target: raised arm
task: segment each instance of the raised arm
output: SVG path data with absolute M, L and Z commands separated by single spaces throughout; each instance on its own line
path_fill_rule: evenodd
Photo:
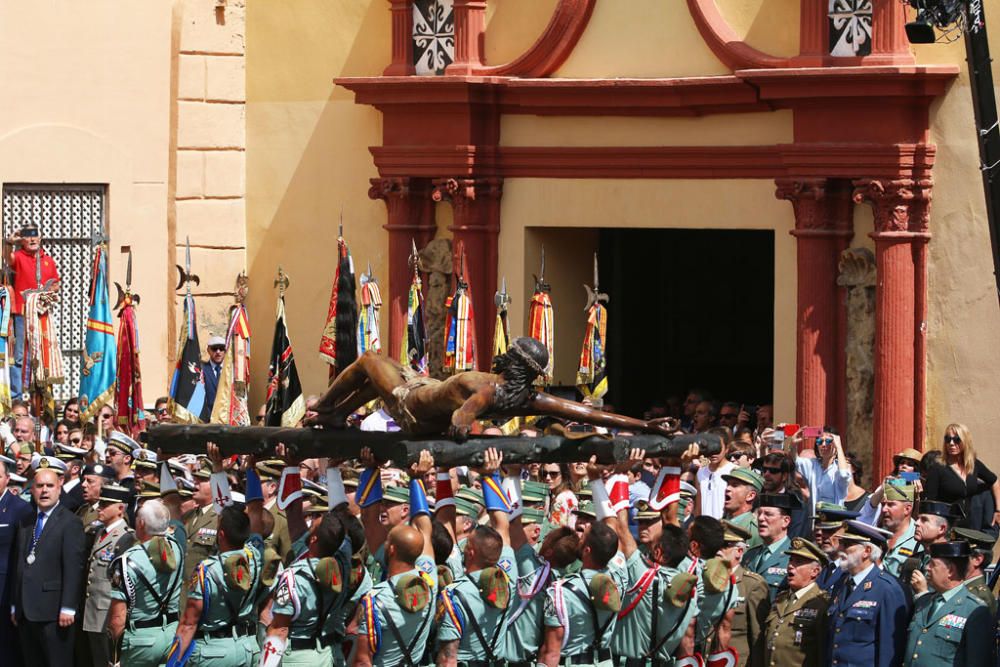
M 502 463 L 503 456 L 502 452 L 494 448 L 488 448 L 484 453 L 484 463 L 481 469 L 484 499 L 491 526 L 500 534 L 504 546 L 510 546 L 510 520 L 506 497 L 502 489 L 498 472 Z
M 630 558 L 638 547 L 629 527 L 629 508 L 626 504 L 617 510 L 615 527 L 618 535 L 622 552 L 626 559 Z M 615 474 L 624 474 L 637 462 L 641 463 L 645 456 L 645 449 L 631 449 L 629 455 L 628 460 L 616 465 Z
M 424 539 L 423 555 L 434 558 L 432 540 L 432 522 L 423 487 L 423 479 L 434 466 L 434 460 L 429 450 L 424 449 L 420 453 L 419 460 L 410 466 L 410 509 L 411 525 L 420 531 Z

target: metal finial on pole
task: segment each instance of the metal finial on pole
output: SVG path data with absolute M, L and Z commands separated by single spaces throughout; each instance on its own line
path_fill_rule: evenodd
M 280 264 L 278 267 L 278 275 L 274 282 L 274 286 L 278 288 L 279 292 L 279 298 L 283 299 L 286 291 L 290 283 L 289 276 L 284 271 Z

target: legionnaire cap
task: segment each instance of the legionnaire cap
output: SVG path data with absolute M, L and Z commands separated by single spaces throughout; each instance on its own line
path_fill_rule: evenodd
M 652 509 L 647 501 L 640 500 L 636 502 L 635 506 L 636 512 L 636 517 L 637 521 L 657 520 L 661 518 L 660 512 Z
M 825 553 L 815 543 L 803 538 L 794 538 L 791 543 L 791 548 L 783 553 L 790 556 L 795 555 L 816 562 L 825 567 L 828 564 L 829 560 Z
M 950 520 L 962 518 L 961 510 L 954 504 L 937 501 L 927 500 L 920 500 L 918 504 L 916 514 L 922 514 L 935 515 Z
M 353 478 L 342 479 L 345 489 L 351 489 L 353 490 L 358 488 L 359 482 L 358 478 L 355 477 Z
M 395 597 L 400 607 L 405 611 L 412 613 L 421 611 L 430 603 L 431 591 L 427 582 L 419 575 L 402 575 L 397 581 L 394 588 Z
M 141 485 L 137 495 L 141 498 L 159 498 L 161 494 L 159 483 L 151 480 L 141 480 Z
M 485 506 L 485 504 L 482 492 L 466 486 L 462 486 L 456 493 L 454 497 L 463 499 L 481 506 Z
M 705 589 L 710 594 L 720 593 L 726 590 L 730 582 L 730 572 L 728 564 L 720 558 L 714 557 L 704 562 L 702 573 L 702 577 Z
M 619 590 L 613 579 L 608 575 L 602 572 L 598 572 L 591 580 L 588 587 L 591 599 L 595 608 L 606 611 L 617 612 L 621 610 L 621 599 Z
M 157 457 L 156 453 L 150 450 L 141 447 L 133 450 L 131 455 L 132 455 L 135 467 L 139 467 L 156 470 L 157 466 Z
M 65 472 L 67 469 L 66 463 L 54 456 L 43 455 L 39 457 L 32 462 L 31 466 L 33 470 L 36 470 L 50 468 L 55 469 L 61 472 Z
M 844 522 L 845 531 L 837 538 L 842 542 L 865 542 L 872 543 L 879 547 L 884 551 L 887 546 L 888 540 L 892 535 L 890 532 L 864 523 L 856 520 L 849 520 Z
M 816 514 L 812 517 L 815 521 L 815 528 L 822 530 L 832 530 L 839 529 L 842 525 L 844 521 L 855 519 L 860 516 L 859 512 L 847 510 L 844 506 L 823 501 L 821 501 L 816 504 L 815 510 Z
M 727 520 L 721 520 L 724 530 L 724 542 L 727 544 L 748 543 L 752 536 L 750 531 Z
M 19 455 L 30 455 L 35 451 L 32 443 L 25 441 L 20 441 L 11 445 L 8 450 L 11 456 L 16 457 Z
M 54 448 L 56 452 L 56 457 L 65 460 L 79 459 L 86 455 L 87 451 L 82 448 L 74 447 L 61 443 L 57 443 Z
M 590 501 L 584 501 L 571 511 L 575 514 L 596 518 L 596 514 L 593 503 Z
M 991 551 L 997 539 L 997 537 L 985 532 L 968 528 L 958 527 L 952 528 L 953 539 L 966 541 L 969 545 L 971 549 L 975 549 L 987 551 Z
M 469 517 L 474 520 L 478 518 L 480 511 L 480 507 L 471 502 L 461 498 L 455 498 L 456 514 Z
M 931 558 L 968 558 L 971 554 L 971 549 L 968 543 L 964 541 L 953 541 L 949 542 L 934 543 L 930 545 L 929 550 Z
M 728 482 L 733 482 L 752 486 L 758 493 L 762 491 L 764 480 L 761 474 L 750 468 L 746 468 L 736 467 L 727 474 L 722 475 L 722 478 Z
M 592 498 L 592 491 L 589 486 L 584 486 L 574 492 L 578 498 Z
M 774 507 L 789 513 L 793 510 L 801 508 L 801 504 L 797 497 L 789 493 L 780 493 L 778 494 L 764 494 L 760 496 L 759 507 Z
M 522 481 L 522 500 L 533 502 L 544 502 L 547 498 L 549 494 L 549 489 L 547 485 L 543 483 L 530 480 Z
M 521 521 L 523 525 L 540 524 L 544 521 L 544 510 L 529 507 L 522 509 Z
M 303 511 L 307 514 L 324 514 L 330 511 L 327 500 L 321 496 L 311 500 L 309 507 Z
M 916 495 L 916 488 L 913 484 L 899 485 L 887 482 L 883 484 L 883 495 L 885 500 L 890 501 L 895 501 L 914 502 Z
M 694 486 L 687 482 L 681 479 L 680 484 L 680 495 L 683 497 L 693 497 L 697 495 L 697 490 Z
M 113 469 L 109 466 L 97 463 L 98 464 L 91 464 L 84 467 L 83 472 L 83 476 L 93 475 L 102 477 L 108 480 L 112 480 L 115 479 L 115 474 Z
M 509 590 L 509 578 L 501 568 L 494 566 L 485 568 L 480 572 L 479 585 L 481 598 L 486 605 L 502 610 L 507 608 L 510 599 Z
M 409 493 L 408 489 L 400 486 L 393 485 L 384 487 L 383 492 L 383 502 L 395 504 L 400 504 L 409 503 Z
M 169 540 L 163 536 L 154 536 L 145 545 L 145 549 L 150 560 L 156 570 L 161 573 L 174 572 L 177 568 L 177 559 Z
M 686 572 L 677 572 L 671 579 L 667 588 L 664 594 L 665 599 L 673 606 L 677 608 L 683 608 L 687 603 L 697 584 L 697 578 L 694 574 Z
M 126 455 L 132 456 L 133 451 L 141 448 L 140 444 L 127 435 L 119 431 L 112 431 L 107 438 L 107 446 L 112 447 L 120 451 Z
M 108 484 L 102 486 L 98 501 L 112 503 L 124 503 L 128 501 L 130 493 L 128 489 L 117 485 Z
M 249 591 L 253 583 L 248 560 L 243 552 L 238 554 L 232 554 L 223 560 L 222 565 L 226 583 L 231 590 L 239 590 L 245 592 Z
M 266 547 L 262 556 L 261 573 L 261 580 L 262 584 L 269 588 L 274 585 L 282 559 L 273 547 Z
M 192 475 L 195 478 L 206 480 L 210 479 L 212 472 L 212 464 L 210 460 L 206 458 L 199 458 L 197 466 Z

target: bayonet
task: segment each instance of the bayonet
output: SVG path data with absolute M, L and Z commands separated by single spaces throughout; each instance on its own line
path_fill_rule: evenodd
M 419 273 L 419 254 L 415 242 L 415 240 L 411 238 L 411 253 L 408 261 L 414 273 Z
M 505 275 L 501 282 L 501 288 L 495 295 L 494 301 L 499 314 L 503 314 L 506 313 L 512 300 L 507 290 Z
M 191 291 L 191 282 L 195 283 L 196 285 L 200 285 L 200 278 L 191 272 L 191 262 L 190 243 L 189 238 L 186 238 L 185 266 L 175 265 L 179 272 L 179 281 L 175 289 L 179 291 L 181 287 L 186 285 L 187 294 L 190 295 Z
M 541 250 L 541 255 L 540 272 L 538 275 L 534 275 L 535 285 L 535 292 L 543 292 L 547 293 L 551 291 L 551 287 L 545 280 L 545 249 L 543 244 Z
M 609 303 L 609 296 L 605 293 L 600 292 L 599 283 L 598 260 L 597 253 L 594 253 L 594 281 L 593 288 L 585 284 L 584 287 L 587 293 L 587 304 L 585 308 L 585 312 L 589 310 L 596 303 Z

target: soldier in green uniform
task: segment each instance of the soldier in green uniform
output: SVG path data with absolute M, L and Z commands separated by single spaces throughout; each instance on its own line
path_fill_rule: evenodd
M 187 536 L 186 555 L 183 574 L 184 581 L 188 581 L 195 567 L 202 561 L 216 553 L 216 539 L 218 515 L 214 510 L 210 481 L 212 465 L 207 459 L 201 458 L 198 469 L 193 473 L 197 486 L 192 498 L 197 507 L 185 513 L 182 518 Z M 182 607 L 186 602 L 186 591 L 182 591 Z
M 820 665 L 826 656 L 825 650 L 828 628 L 827 618 L 829 599 L 815 582 L 828 560 L 822 550 L 815 544 L 803 538 L 794 538 L 791 542 L 791 549 L 786 552 L 789 557 L 787 570 L 788 588 L 777 595 L 766 621 L 763 664 L 773 667 L 788 665 Z
M 762 492 L 764 480 L 761 474 L 750 468 L 737 467 L 721 477 L 727 482 L 724 505 L 724 518 L 740 528 L 748 530 L 751 536 L 748 545 L 749 549 L 755 547 L 762 543 L 758 532 L 757 519 L 753 509 L 755 501 Z
M 256 469 L 261 481 L 265 509 L 271 513 L 274 521 L 274 525 L 269 536 L 265 540 L 265 547 L 273 549 L 283 560 L 287 557 L 291 547 L 291 543 L 286 512 L 278 507 L 276 501 L 277 497 L 278 485 L 282 470 L 285 465 L 281 459 L 271 459 L 257 463 Z
M 882 565 L 884 570 L 901 580 L 901 585 L 908 586 L 908 577 L 902 576 L 903 566 L 908 559 L 919 559 L 922 554 L 922 548 L 915 537 L 916 523 L 912 516 L 915 497 L 915 487 L 911 485 L 899 485 L 886 482 L 882 485 L 883 495 L 881 506 L 881 526 L 893 534 L 888 543 L 888 550 L 883 558 Z
M 83 496 L 83 503 L 75 511 L 76 516 L 80 518 L 85 530 L 98 520 L 98 503 L 102 486 L 106 483 L 110 484 L 113 478 L 114 470 L 103 464 L 93 464 L 84 466 L 81 483 L 81 488 Z
M 718 555 L 731 563 L 733 581 L 737 587 L 738 597 L 731 616 L 724 620 L 720 632 L 723 639 L 728 638 L 728 645 L 734 648 L 738 655 L 737 667 L 742 667 L 748 664 L 752 667 L 763 665 L 763 630 L 770 604 L 768 586 L 764 579 L 758 574 L 745 570 L 740 563 L 750 537 L 750 532 L 723 519 L 725 545 Z
M 987 585 L 984 570 L 985 566 L 991 562 L 993 547 L 997 538 L 991 534 L 967 528 L 957 527 L 952 530 L 955 540 L 965 540 L 970 546 L 970 555 L 968 569 L 964 583 L 969 592 L 981 599 L 990 609 L 991 615 L 995 617 L 997 610 L 997 600 Z
M 490 519 L 490 526 L 479 526 L 468 539 L 463 550 L 466 571 L 440 593 L 437 635 L 438 647 L 438 664 L 451 665 L 483 660 L 491 664 L 499 661 L 501 634 L 506 625 L 510 600 L 513 595 L 518 572 L 510 542 L 509 523 L 510 501 L 501 488 L 501 481 L 497 472 L 502 458 L 496 450 L 487 449 L 482 479 L 485 507 Z
M 688 525 L 689 549 L 687 557 L 681 561 L 679 568 L 696 576 L 698 612 L 696 616 L 695 650 L 706 655 L 728 648 L 717 637 L 719 627 L 728 613 L 738 602 L 737 588 L 730 586 L 730 565 L 718 557 L 718 552 L 724 548 L 724 528 L 718 519 L 705 515 L 693 516 Z
M 769 586 L 770 598 L 773 601 L 779 591 L 785 587 L 788 558 L 786 551 L 790 542 L 787 534 L 791 519 L 791 512 L 798 506 L 795 497 L 790 494 L 762 494 L 757 514 L 759 534 L 763 543 L 756 547 L 747 550 L 743 557 L 742 563 L 743 567 L 763 577 Z
M 420 479 L 433 467 L 433 457 L 424 449 L 418 463 L 411 467 L 409 509 L 412 513 L 412 525 L 400 524 L 390 530 L 385 551 L 387 559 L 387 578 L 362 597 L 355 619 L 348 631 L 355 639 L 350 664 L 380 667 L 412 667 L 420 664 L 430 636 L 434 610 L 433 599 L 437 591 L 437 573 L 433 553 L 430 511 Z
M 82 629 L 86 636 L 95 665 L 106 665 L 109 661 L 107 637 L 105 631 L 111 600 L 112 588 L 109 567 L 113 560 L 135 541 L 132 532 L 124 520 L 125 506 L 130 494 L 127 489 L 109 484 L 102 487 L 99 498 L 98 520 L 103 528 L 92 544 L 89 554 Z
M 179 496 L 173 492 L 163 500 L 148 500 L 137 513 L 135 532 L 138 543 L 129 548 L 111 564 L 112 599 L 108 623 L 108 631 L 112 644 L 110 661 L 115 662 L 117 657 L 122 665 L 142 667 L 162 664 L 176 631 L 178 620 L 178 600 L 183 581 L 183 568 L 187 538 L 183 524 L 172 517 L 179 514 Z
M 988 647 L 993 628 L 989 609 L 963 585 L 971 551 L 966 542 L 937 542 L 929 545 L 928 577 L 936 593 L 919 597 L 908 629 L 904 663 L 911 667 L 950 665 L 961 665 L 965 667 L 985 667 L 992 662 L 992 653 Z

